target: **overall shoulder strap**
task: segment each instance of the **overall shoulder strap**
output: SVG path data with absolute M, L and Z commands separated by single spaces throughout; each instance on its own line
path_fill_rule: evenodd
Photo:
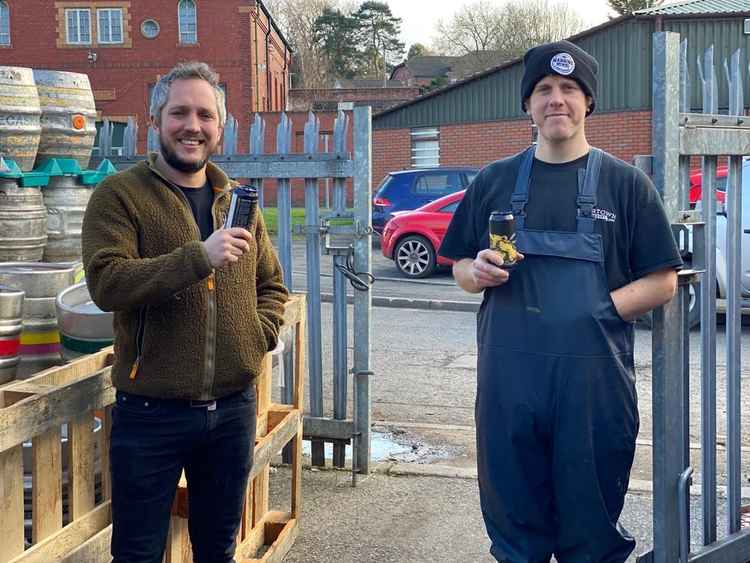
M 535 150 L 535 148 L 532 144 L 521 156 L 521 162 L 514 189 L 511 198 L 512 211 L 515 218 L 517 229 L 523 229 L 525 224 L 525 219 L 526 213 L 525 209 L 528 201 L 528 189 Z
M 597 201 L 596 194 L 598 185 L 602 159 L 602 150 L 592 147 L 589 153 L 587 161 L 586 169 L 580 169 L 578 175 L 578 193 L 576 201 L 577 209 L 577 231 L 583 233 L 594 233 L 594 226 L 593 209 Z

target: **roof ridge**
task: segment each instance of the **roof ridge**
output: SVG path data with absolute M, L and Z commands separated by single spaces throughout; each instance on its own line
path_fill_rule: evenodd
M 680 7 L 692 5 L 711 4 L 714 0 L 680 0 L 678 1 L 665 3 L 659 6 L 655 6 L 651 8 L 647 8 L 640 10 L 634 12 L 634 15 L 648 15 L 657 14 L 661 11 L 668 10 L 676 7 Z M 714 10 L 711 13 L 721 14 L 722 12 Z M 736 9 L 731 12 L 725 12 L 728 13 L 736 13 Z

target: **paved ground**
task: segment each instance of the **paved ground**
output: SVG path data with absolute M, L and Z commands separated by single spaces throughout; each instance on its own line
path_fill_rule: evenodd
M 434 563 L 489 563 L 495 560 L 488 554 L 489 546 L 479 508 L 477 482 L 473 479 L 419 475 L 389 475 L 377 473 L 358 481 L 357 488 L 351 488 L 351 474 L 340 471 L 307 471 L 303 473 L 303 510 L 300 535 L 291 551 L 285 559 L 285 563 Z M 628 561 L 635 561 L 635 555 L 650 551 L 652 544 L 651 512 L 652 504 L 651 495 L 635 492 L 628 495 L 621 522 L 637 541 L 636 550 Z M 272 476 L 272 497 L 278 501 L 274 508 L 288 510 L 290 471 L 280 467 Z M 700 500 L 694 498 L 691 505 L 693 515 L 691 537 L 694 550 L 700 546 Z M 724 508 L 719 505 L 720 529 L 724 529 Z
M 407 304 L 411 307 L 373 307 L 372 406 L 375 433 L 372 453 L 388 471 L 370 476 L 353 489 L 350 474 L 337 471 L 305 471 L 303 478 L 303 509 L 301 534 L 286 561 L 314 563 L 376 561 L 414 563 L 438 561 L 491 561 L 479 510 L 475 470 L 473 407 L 475 380 L 475 314 L 467 311 L 475 309 L 480 299 L 456 288 L 447 272 L 425 282 L 403 282 L 391 264 L 373 249 L 373 272 L 379 279 L 373 291 L 375 304 Z M 636 358 L 641 427 L 631 489 L 621 521 L 639 541 L 638 554 L 648 550 L 651 544 L 651 332 L 643 328 L 636 329 Z M 691 443 L 699 444 L 700 334 L 691 333 Z M 325 412 L 331 413 L 332 306 L 323 302 L 322 313 Z M 722 328 L 717 336 L 719 387 L 717 391 L 719 435 L 725 434 L 724 403 L 725 339 Z M 305 289 L 304 246 L 295 243 L 295 289 Z M 701 536 L 700 498 L 693 496 L 692 521 L 694 548 Z M 285 498 L 286 468 L 280 468 L 271 481 L 279 499 Z M 322 293 L 330 292 L 330 257 L 322 257 Z M 721 437 L 718 454 L 720 483 L 725 481 L 724 454 Z M 750 421 L 743 421 L 743 446 L 750 448 Z M 743 396 L 750 392 L 750 372 L 742 369 Z M 750 329 L 743 330 L 743 357 L 750 351 Z M 700 455 L 696 447 L 693 462 L 700 480 Z M 750 472 L 749 466 L 743 466 L 743 476 Z M 724 506 L 720 499 L 720 522 Z M 351 335 L 348 347 L 351 356 Z

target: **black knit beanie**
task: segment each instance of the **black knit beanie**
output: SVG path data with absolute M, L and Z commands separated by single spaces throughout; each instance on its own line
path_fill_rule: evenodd
M 521 85 L 521 94 L 522 110 L 525 110 L 524 103 L 531 95 L 536 84 L 547 75 L 559 75 L 574 79 L 580 86 L 585 94 L 593 99 L 586 116 L 594 111 L 596 98 L 598 65 L 597 60 L 584 50 L 570 42 L 564 40 L 545 44 L 529 49 L 524 56 L 524 73 Z

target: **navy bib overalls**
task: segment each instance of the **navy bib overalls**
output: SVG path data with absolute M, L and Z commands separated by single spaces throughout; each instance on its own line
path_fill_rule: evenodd
M 525 152 L 511 202 L 517 224 L 517 246 L 526 258 L 513 270 L 507 283 L 487 290 L 478 317 L 478 379 L 476 411 L 478 466 L 481 506 L 495 558 L 514 563 L 549 562 L 552 552 L 560 563 L 624 562 L 636 543 L 617 524 L 626 494 L 639 426 L 633 364 L 633 325 L 620 317 L 611 299 L 606 276 L 601 235 L 594 232 L 593 212 L 602 154 L 597 148 L 590 151 L 585 174 L 579 175 L 577 232 L 542 231 L 525 229 L 525 214 L 534 147 Z

